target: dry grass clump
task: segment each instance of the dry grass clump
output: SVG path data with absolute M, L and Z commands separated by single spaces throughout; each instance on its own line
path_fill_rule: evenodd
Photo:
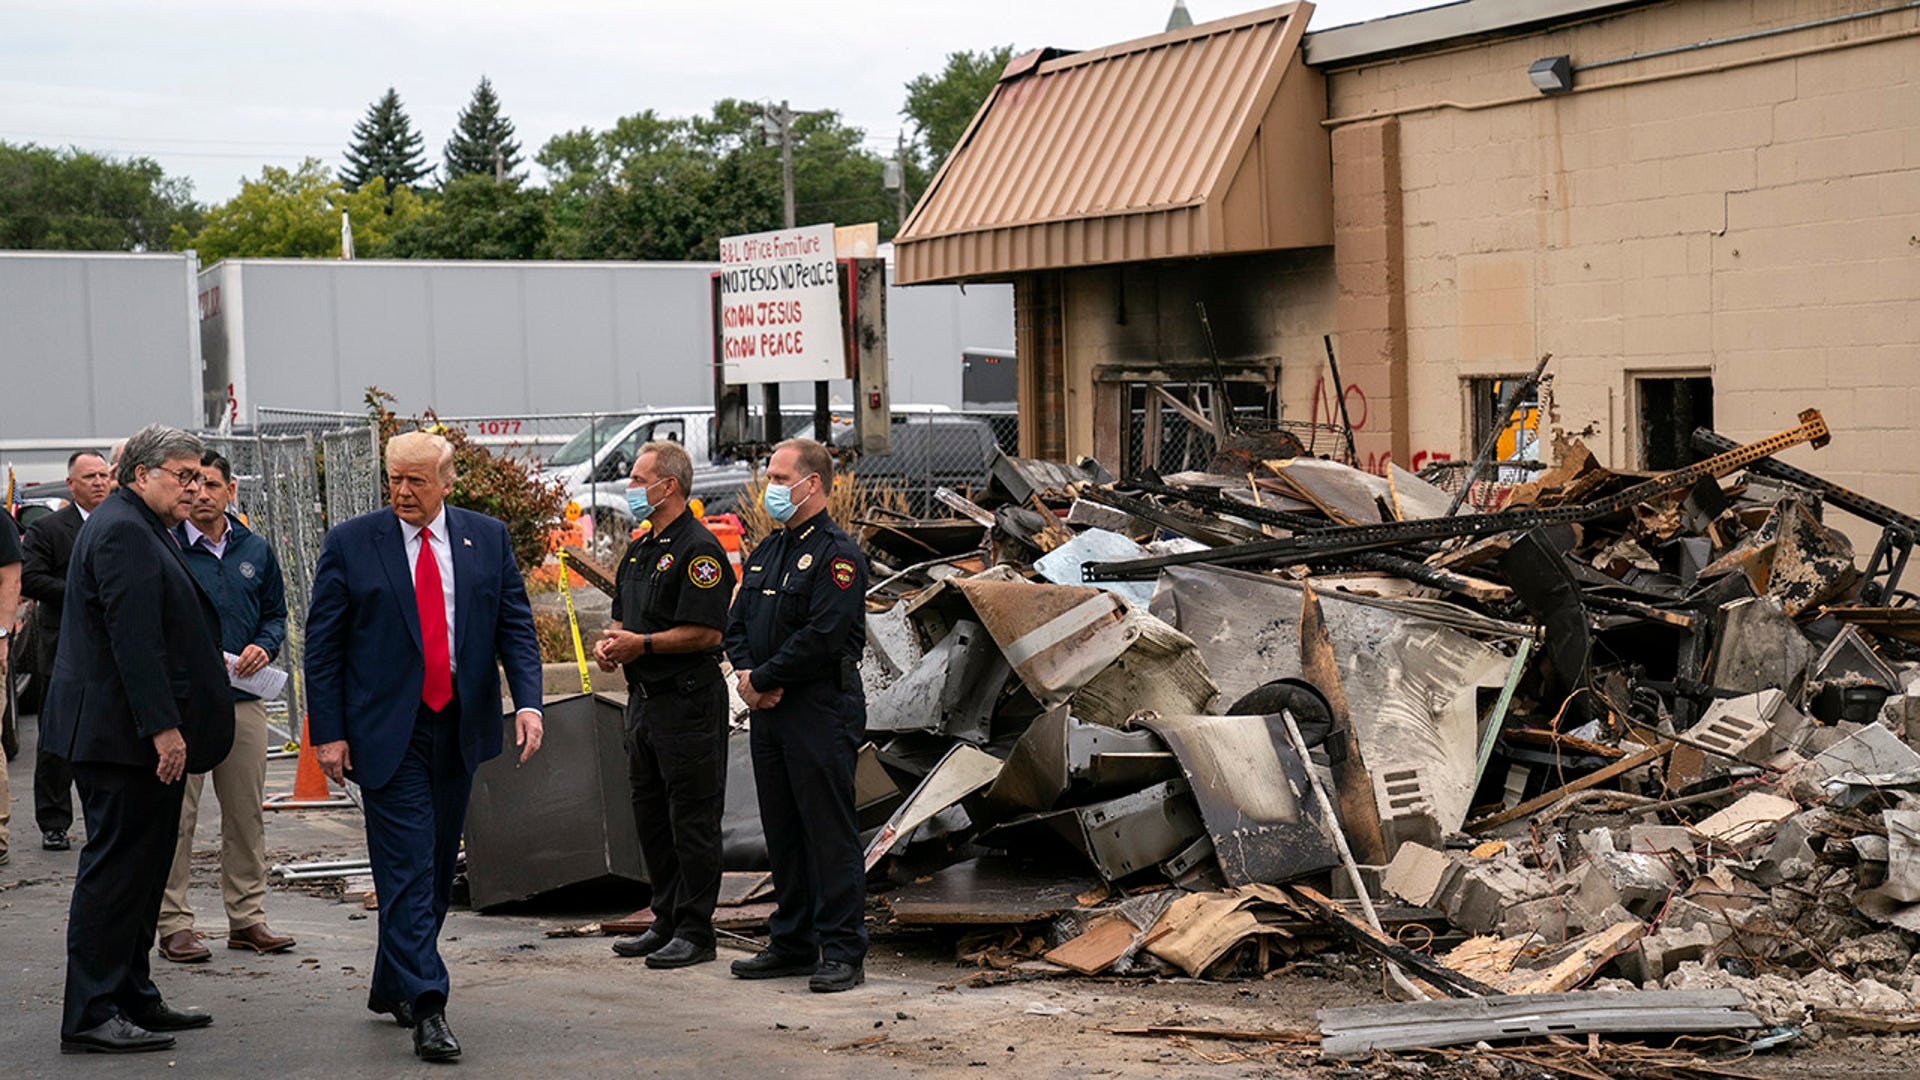
M 843 530 L 857 534 L 856 522 L 874 512 L 908 514 L 908 504 L 905 494 L 896 483 L 883 480 L 865 480 L 843 472 L 836 475 L 829 493 L 827 513 Z M 745 487 L 734 512 L 742 519 L 744 549 L 750 550 L 779 526 L 766 511 L 762 499 L 766 484 L 765 477 L 757 471 Z

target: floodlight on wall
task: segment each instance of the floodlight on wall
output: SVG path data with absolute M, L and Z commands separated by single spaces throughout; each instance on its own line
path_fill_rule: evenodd
M 1550 95 L 1569 92 L 1573 86 L 1573 73 L 1569 57 L 1564 55 L 1536 60 L 1528 70 L 1529 79 L 1541 93 Z

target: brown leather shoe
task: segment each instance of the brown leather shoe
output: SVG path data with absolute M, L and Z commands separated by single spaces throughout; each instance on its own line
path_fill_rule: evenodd
M 263 922 L 230 933 L 227 946 L 231 949 L 249 949 L 261 954 L 277 953 L 292 948 L 296 943 L 295 938 L 276 934 Z
M 191 929 L 184 929 L 164 936 L 159 941 L 158 952 L 166 960 L 177 963 L 195 963 L 207 961 L 211 955 L 210 951 L 200 943 L 198 934 Z

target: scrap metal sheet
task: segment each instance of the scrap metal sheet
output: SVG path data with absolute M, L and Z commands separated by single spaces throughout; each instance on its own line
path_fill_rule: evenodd
M 1336 592 L 1319 593 L 1364 756 L 1375 778 L 1410 771 L 1420 774 L 1442 829 L 1457 829 L 1464 821 L 1474 783 L 1478 741 L 1477 689 L 1503 686 L 1509 658 L 1482 642 L 1425 615 L 1426 610 L 1444 612 L 1452 606 L 1361 602 Z M 1161 576 L 1151 611 L 1193 639 L 1225 701 L 1232 701 L 1273 678 L 1299 674 L 1299 585 L 1267 577 L 1200 566 L 1169 567 Z
M 1029 582 L 970 579 L 952 583 L 970 604 L 1027 689 L 1044 707 L 1062 703 L 1121 655 L 1138 637 L 1141 630 L 1127 619 L 1127 602 L 1114 594 L 1088 586 L 1037 585 Z
M 1137 722 L 1160 736 L 1173 749 L 1193 789 L 1224 876 L 1229 884 L 1282 883 L 1334 866 L 1338 859 L 1316 805 L 1309 796 L 1305 768 L 1289 746 L 1282 716 L 1176 716 L 1142 715 Z
M 875 837 L 867 849 L 864 858 L 865 869 L 870 870 L 900 841 L 940 812 L 954 805 L 967 796 L 991 784 L 1001 771 L 1003 763 L 998 759 L 965 743 L 956 743 L 900 807 Z

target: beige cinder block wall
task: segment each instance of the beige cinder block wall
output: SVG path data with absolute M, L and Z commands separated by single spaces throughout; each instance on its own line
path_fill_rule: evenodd
M 1395 453 L 1469 455 L 1464 379 L 1528 371 L 1539 352 L 1551 351 L 1548 427 L 1580 434 L 1608 462 L 1638 465 L 1635 375 L 1711 374 L 1717 427 L 1739 439 L 1791 427 L 1798 409 L 1820 407 L 1836 434 L 1830 448 L 1792 450 L 1787 459 L 1913 512 L 1920 504 L 1920 174 L 1920 9 L 1579 72 L 1576 93 L 1547 98 L 1532 90 L 1525 71 L 1538 58 L 1566 54 L 1578 65 L 1870 10 L 1867 0 L 1754 0 L 1745 4 L 1691 1 L 1645 7 L 1536 34 L 1390 62 L 1328 68 L 1329 115 L 1397 129 L 1384 136 L 1357 123 L 1336 125 L 1333 140 L 1342 337 L 1367 395 L 1393 397 L 1393 310 L 1380 289 L 1398 275 L 1404 319 L 1405 437 Z M 1397 256 L 1386 243 L 1339 247 L 1396 216 Z M 1390 169 L 1360 159 L 1385 145 L 1398 148 Z M 1398 205 L 1371 190 L 1397 171 Z M 1303 414 L 1311 401 L 1290 384 L 1288 414 Z M 1431 108 L 1444 101 L 1488 108 Z

